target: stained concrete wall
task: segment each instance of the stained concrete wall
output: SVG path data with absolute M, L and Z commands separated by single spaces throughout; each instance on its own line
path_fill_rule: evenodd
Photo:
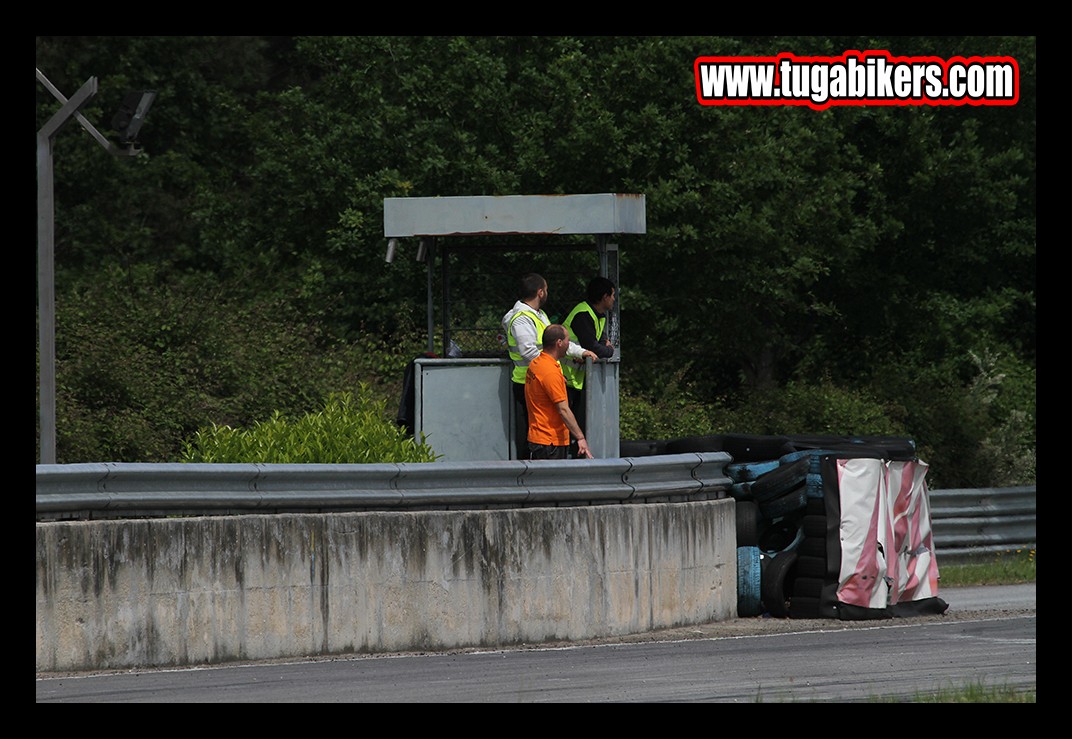
M 727 619 L 736 615 L 736 536 L 733 499 L 698 502 L 493 510 L 259 515 L 36 524 L 36 668 L 38 672 L 204 664 L 237 660 L 505 645 L 597 637 Z

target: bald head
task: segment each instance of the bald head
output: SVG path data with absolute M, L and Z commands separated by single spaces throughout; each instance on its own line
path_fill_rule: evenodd
M 545 328 L 542 336 L 543 348 L 549 351 L 555 348 L 558 342 L 568 338 L 568 334 L 564 326 L 557 324 L 551 324 Z

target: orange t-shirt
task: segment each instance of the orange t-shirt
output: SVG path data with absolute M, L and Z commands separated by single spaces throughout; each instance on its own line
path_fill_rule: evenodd
M 559 362 L 546 352 L 542 352 L 528 364 L 525 382 L 525 395 L 528 414 L 528 440 L 533 443 L 558 446 L 569 446 L 569 431 L 561 417 L 557 404 L 567 400 L 566 386 Z

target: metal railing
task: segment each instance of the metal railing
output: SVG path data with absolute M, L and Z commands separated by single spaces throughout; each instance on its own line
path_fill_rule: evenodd
M 729 497 L 732 483 L 723 469 L 733 458 L 720 451 L 630 458 L 556 461 L 497 461 L 477 465 L 467 462 L 331 465 L 185 464 L 99 463 L 37 466 L 36 520 L 125 518 L 178 515 L 216 515 L 258 513 L 437 509 L 579 505 L 700 500 Z M 939 561 L 948 564 L 1036 545 L 1036 486 L 1003 488 L 930 490 L 929 495 L 933 536 Z
M 99 463 L 37 466 L 36 520 L 121 518 L 178 515 L 212 515 L 256 513 L 480 508 L 494 506 L 542 506 L 658 502 L 669 500 L 703 500 L 728 497 L 731 482 L 723 469 L 732 459 L 724 452 L 712 452 L 630 458 L 554 461 L 494 461 L 476 465 L 471 462 L 323 465 Z
M 933 537 L 939 564 L 955 564 L 1016 549 L 1034 549 L 1036 545 L 1036 485 L 1019 487 L 995 488 L 930 490 L 929 497 Z

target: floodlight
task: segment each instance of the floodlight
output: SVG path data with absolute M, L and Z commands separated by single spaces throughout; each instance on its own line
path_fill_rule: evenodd
M 156 96 L 156 92 L 151 90 L 130 92 L 125 97 L 118 111 L 112 119 L 112 126 L 119 134 L 121 140 L 125 143 L 133 143 Z

